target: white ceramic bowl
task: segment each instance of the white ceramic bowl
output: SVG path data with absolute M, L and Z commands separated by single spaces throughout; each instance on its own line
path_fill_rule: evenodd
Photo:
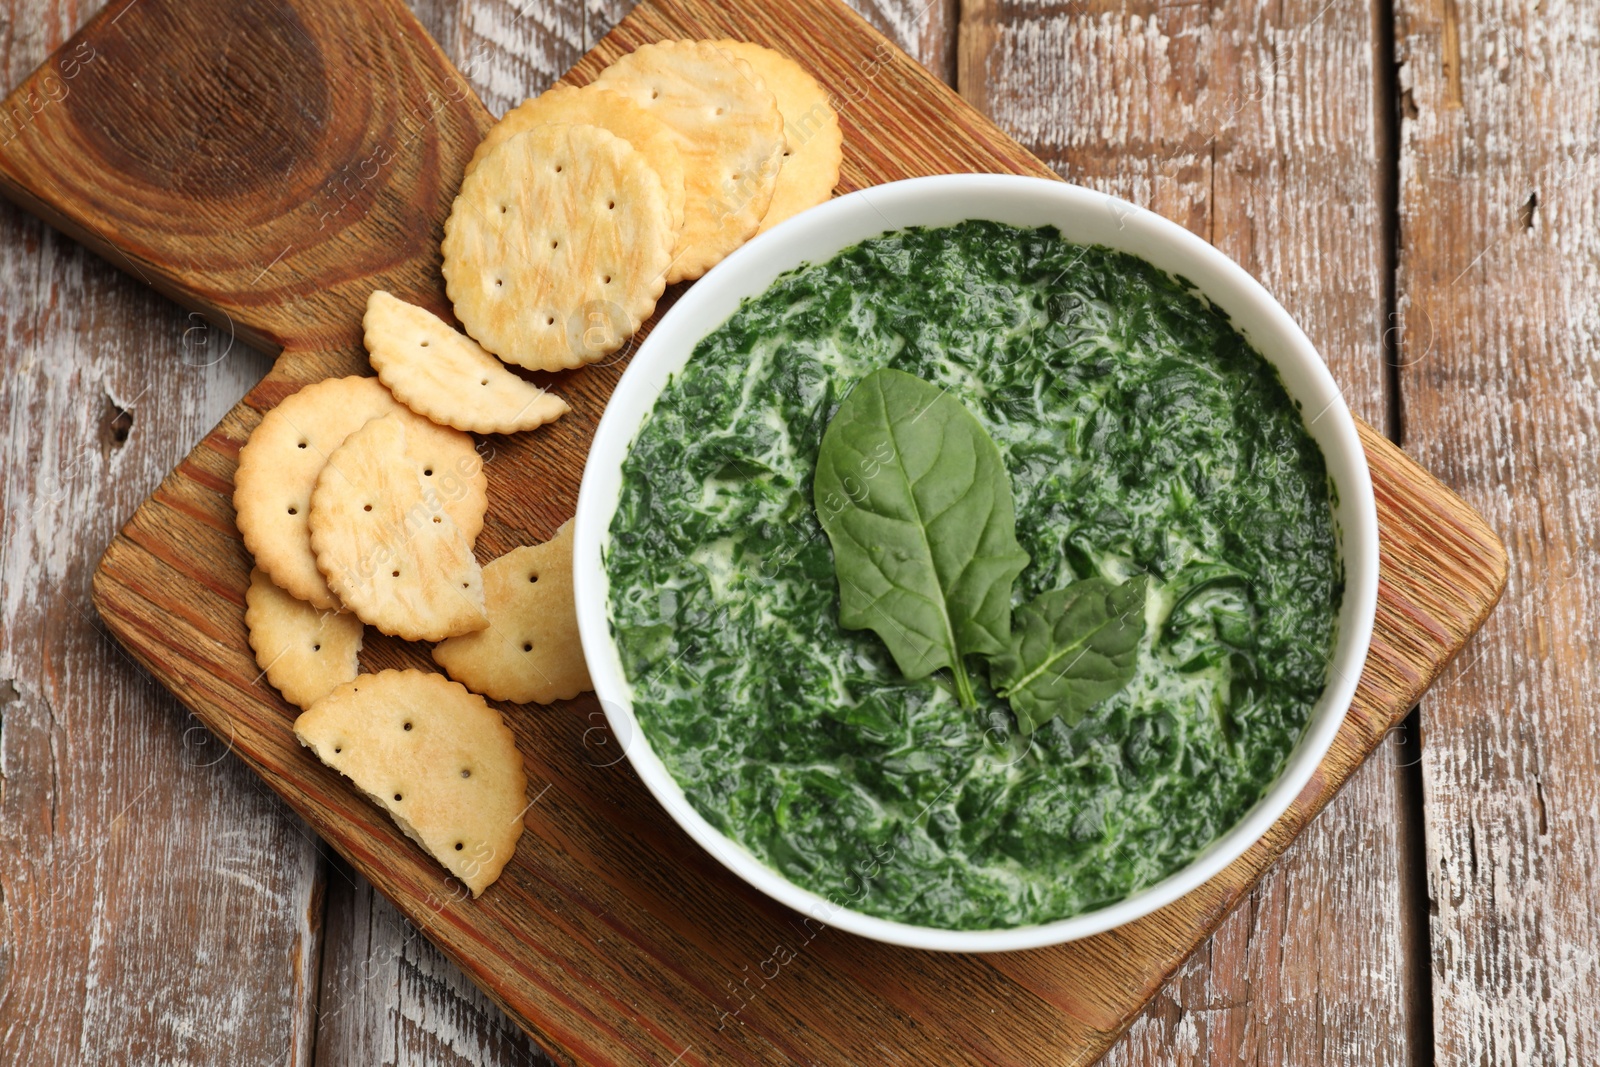
M 823 923 L 882 941 L 928 949 L 973 952 L 1017 950 L 1078 939 L 1138 919 L 1201 885 L 1246 851 L 1283 813 L 1307 783 L 1343 721 L 1368 650 L 1377 593 L 1378 545 L 1374 499 L 1366 461 L 1351 415 L 1323 361 L 1301 329 L 1263 287 L 1222 253 L 1181 227 L 1131 203 L 1069 184 L 1018 176 L 954 175 L 905 180 L 846 195 L 804 213 L 749 242 L 697 282 L 662 319 L 638 350 L 611 399 L 594 438 L 577 506 L 574 561 L 578 620 L 587 663 L 613 735 L 649 789 L 691 836 L 736 874 L 779 901 Z M 866 238 L 903 227 L 948 225 L 967 219 L 986 219 L 1026 227 L 1056 225 L 1067 240 L 1126 251 L 1193 282 L 1276 367 L 1326 459 L 1337 493 L 1336 516 L 1346 581 L 1328 684 L 1281 775 L 1243 819 L 1182 870 L 1120 902 L 1067 919 L 1018 928 L 955 931 L 891 921 L 840 907 L 788 880 L 709 824 L 690 804 L 639 728 L 608 618 L 608 580 L 601 557 L 621 489 L 621 466 L 638 430 L 671 376 L 685 365 L 698 341 L 725 321 L 743 299 L 762 293 L 779 275 L 805 262 L 823 261 Z

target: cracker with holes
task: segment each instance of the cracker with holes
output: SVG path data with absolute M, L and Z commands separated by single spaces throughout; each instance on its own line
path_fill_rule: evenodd
M 434 659 L 449 675 L 472 690 L 496 700 L 545 704 L 573 697 L 592 688 L 578 633 L 573 590 L 572 524 L 570 519 L 551 540 L 540 545 L 517 548 L 485 566 L 483 574 L 489 626 L 481 631 L 442 642 L 433 649 Z
M 664 123 L 675 134 L 684 169 L 685 193 L 684 217 L 667 282 L 696 279 L 753 235 L 770 206 L 785 146 L 783 122 L 775 97 L 748 63 L 706 41 L 666 41 L 640 47 L 603 70 L 593 84 L 623 94 Z
M 498 360 L 433 314 L 379 289 L 371 294 L 363 321 L 365 346 L 379 379 L 404 406 L 438 424 L 479 433 L 509 433 L 536 428 L 570 411 L 566 402 L 508 371 Z
M 253 568 L 247 594 L 245 619 L 250 644 L 258 664 L 271 684 L 290 702 L 305 709 L 339 685 L 354 679 L 358 672 L 358 656 L 362 645 L 363 623 L 352 615 L 314 607 L 278 588 L 261 568 Z
M 580 88 L 558 85 L 510 110 L 488 132 L 464 171 L 469 176 L 484 158 L 507 139 L 538 126 L 557 123 L 594 125 L 625 139 L 639 153 L 662 180 L 674 231 L 682 226 L 685 195 L 683 161 L 673 134 L 661 121 L 621 94 L 592 86 Z
M 766 47 L 744 41 L 716 40 L 716 46 L 747 62 L 774 96 L 783 121 L 786 145 L 772 198 L 756 232 L 763 232 L 803 210 L 827 201 L 838 183 L 842 158 L 842 134 L 838 117 L 829 102 L 829 93 L 793 59 Z
M 512 855 L 523 829 L 527 783 L 521 755 L 502 717 L 479 696 L 438 674 L 413 670 L 390 670 L 361 676 L 331 692 L 296 719 L 295 736 L 323 762 L 344 775 L 389 813 L 401 830 L 479 896 L 497 878 Z
M 662 182 L 641 153 L 620 137 L 593 125 L 540 125 L 508 139 L 488 154 L 462 184 L 445 227 L 442 269 L 456 316 L 476 342 L 505 361 L 534 370 L 557 370 L 589 364 L 620 348 L 652 312 L 664 288 L 675 233 Z
M 293 596 L 323 610 L 339 610 L 340 605 L 318 570 L 310 547 L 307 523 L 314 484 L 329 455 L 353 432 L 369 420 L 405 409 L 376 378 L 354 376 L 323 381 L 303 387 L 266 413 L 240 452 L 234 492 L 237 525 L 247 549 L 275 584 Z
M 311 496 L 310 539 L 318 565 L 336 595 L 358 618 L 386 633 L 407 639 L 436 641 L 487 626 L 481 572 L 471 550 L 487 505 L 486 481 L 469 435 L 432 424 L 406 412 L 375 419 L 350 435 L 331 456 Z M 456 517 L 463 512 L 472 519 L 470 528 Z

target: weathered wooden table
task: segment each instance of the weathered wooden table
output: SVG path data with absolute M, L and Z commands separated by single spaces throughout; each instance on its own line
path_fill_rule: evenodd
M 867 0 L 868 17 L 1069 179 L 1120 194 L 1190 226 L 1251 270 L 1296 314 L 1333 367 L 1355 411 L 1394 436 L 1490 519 L 1512 549 L 1512 579 L 1503 605 L 1418 711 L 1156 1000 L 1107 1063 L 1590 1063 L 1600 1059 L 1600 739 L 1587 705 L 1600 674 L 1600 560 L 1592 518 L 1600 504 L 1600 5 L 1328 0 L 1157 5 Z M 90 573 L 108 538 L 157 481 L 266 369 L 267 361 L 12 207 L 0 207 L 4 524 L 0 576 L 0 1060 L 9 1063 L 541 1063 L 537 1049 L 105 636 L 88 602 Z M 417 0 L 424 21 L 496 112 L 545 86 L 622 16 L 625 1 Z M 0 0 L 0 63 L 9 88 L 93 13 L 65 0 Z

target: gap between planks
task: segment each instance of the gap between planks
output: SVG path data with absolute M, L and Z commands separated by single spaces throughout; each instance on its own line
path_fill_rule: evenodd
M 1400 847 L 1400 902 L 1408 920 L 1402 932 L 1403 981 L 1408 1012 L 1405 1020 L 1412 1067 L 1431 1067 L 1435 1059 L 1431 970 L 1430 914 L 1424 822 L 1426 817 L 1422 768 L 1422 704 L 1420 700 L 1398 727 L 1395 747 Z M 1403 448 L 1405 433 L 1399 336 L 1400 182 L 1404 112 L 1399 82 L 1399 60 L 1395 40 L 1395 0 L 1375 0 L 1373 8 L 1374 125 L 1378 138 L 1379 179 L 1377 192 L 1383 239 L 1381 262 L 1383 330 L 1381 352 L 1384 363 L 1385 436 Z

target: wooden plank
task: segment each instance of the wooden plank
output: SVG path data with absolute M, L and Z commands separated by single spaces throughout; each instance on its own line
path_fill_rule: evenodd
M 956 83 L 959 27 L 965 16 L 961 0 L 850 0 L 850 6 L 864 17 L 874 28 L 915 59 L 933 76 L 952 86 Z
M 1344 1047 L 1320 1048 L 1320 1062 L 1338 1062 L 1345 1051 L 1361 1062 L 1389 1062 L 1404 1053 L 1403 921 L 1398 905 L 1397 824 L 1372 819 L 1372 811 L 1395 811 L 1395 765 L 1379 760 L 1362 769 L 1342 796 L 1255 895 L 1187 965 L 1108 1062 L 1133 1053 L 1140 1062 L 1160 1057 L 1258 1058 L 1320 1031 L 1330 1012 L 1361 1011 L 1381 1024 L 1335 1029 Z M 1273 236 L 1282 200 L 1259 195 L 1251 175 L 1264 156 L 1268 166 L 1296 166 L 1304 157 L 1270 149 L 1274 134 L 1293 134 L 1290 109 L 1326 76 L 1349 80 L 1346 109 L 1334 116 L 1334 132 L 1353 134 L 1375 149 L 1372 108 L 1359 105 L 1374 95 L 1371 64 L 1349 64 L 1372 31 L 1368 12 L 1339 12 L 1305 27 L 1306 10 L 1280 13 L 1268 33 L 1244 38 L 1261 42 L 1257 53 L 1233 64 L 1229 86 L 1207 101 L 1217 110 L 1206 135 L 1226 144 L 1221 171 L 1247 187 L 1215 189 L 1216 164 L 1209 170 L 1211 206 L 1250 214 L 1266 200 L 1268 236 Z M 478 28 L 478 39 L 453 55 L 493 111 L 548 83 L 565 56 L 552 57 L 551 27 L 577 30 L 570 3 L 527 4 L 508 22 L 495 4 L 469 2 L 463 22 Z M 1354 407 L 1372 419 L 1382 419 L 1382 374 L 1373 337 L 1379 330 L 1376 241 L 1364 246 L 1351 235 L 1330 261 L 1340 280 L 1334 307 L 1293 308 L 1301 315 L 1331 312 L 1331 330 L 1307 326 L 1326 352 L 1339 341 L 1360 351 L 1338 350 L 1332 358 Z M 857 10 L 944 80 L 953 81 L 954 35 L 946 5 L 915 2 L 900 5 L 856 4 Z M 1349 207 L 1369 212 L 1360 234 L 1375 237 L 1376 150 L 1332 172 L 1325 151 L 1294 177 L 1292 191 L 1328 193 L 1341 178 Z M 1008 57 L 1008 70 L 983 73 L 1033 90 L 1024 103 L 1056 120 L 1074 115 L 1071 81 L 1060 94 L 1060 71 L 1037 71 L 1049 54 L 1017 50 Z M 1315 294 L 1306 267 L 1320 267 L 1317 248 L 1307 247 L 1290 269 L 1298 268 L 1286 300 Z M 1247 6 L 1221 25 L 1208 24 L 1208 47 L 1253 17 Z M 1169 72 L 1173 80 L 1190 81 L 1212 67 L 1209 53 Z M 484 70 L 524 71 L 511 92 L 498 91 Z M 425 24 L 450 48 L 449 16 L 424 16 Z M 963 11 L 964 24 L 982 40 L 988 10 Z M 372 928 L 406 938 L 410 927 L 391 921 Z M 1365 910 L 1375 904 L 1390 913 L 1390 921 L 1372 924 Z M 1294 942 L 1323 945 L 1315 959 L 1292 951 Z M 1269 81 L 1282 73 L 1281 98 L 1268 104 Z M 1287 1013 L 1298 1023 L 1292 1028 L 1260 1024 Z M 1357 284 L 1349 283 L 1351 252 L 1359 259 Z M 479 67 L 474 48 L 496 57 Z M 451 1019 L 455 1012 L 420 1012 L 426 1017 Z M 573 58 L 594 41 L 570 49 Z M 1116 181 L 1096 186 L 1120 192 Z M 449 997 L 448 986 L 427 986 Z
M 123 651 L 99 624 L 89 600 L 90 575 L 104 544 L 159 479 L 265 370 L 267 363 L 30 216 L 7 204 L 0 211 L 0 514 L 0 922 L 0 1048 L 7 1063 L 157 1062 L 179 1064 L 307 1062 L 314 1020 L 322 877 L 314 836 L 249 770 Z M 76 27 L 77 4 L 0 2 L 0 80 L 15 85 Z M 62 71 L 47 105 L 52 106 L 77 83 Z
M 541 1062 L 537 1046 L 475 988 L 356 872 L 342 867 L 329 886 L 316 1053 L 318 1063 L 392 1062 L 410 1064 L 451 1063 L 462 1057 L 485 1066 Z M 510 9 L 496 0 L 428 0 L 412 7 L 492 112 L 497 114 L 548 85 L 611 28 L 632 5 L 627 2 L 596 8 L 566 0 L 529 0 Z M 954 80 L 953 6 L 915 0 L 881 1 L 854 7 L 947 83 Z
M 1600 8 L 1593 4 L 1537 6 L 1489 0 L 1438 4 L 1404 1 L 1397 5 L 1403 110 L 1400 297 L 1405 440 L 1511 539 L 1513 567 L 1505 607 L 1423 705 L 1427 876 L 1433 918 L 1432 1007 L 1438 1062 L 1586 1064 L 1600 1059 L 1600 809 L 1595 802 L 1600 740 L 1594 724 L 1594 694 L 1600 683 L 1600 566 L 1595 517 L 1600 511 L 1600 470 L 1593 459 L 1600 405 L 1595 369 L 1600 340 Z
M 405 1067 L 466 1062 L 492 1067 L 549 1063 L 529 1036 L 475 986 L 357 872 L 341 862 L 329 882 L 315 1058 L 318 1064 L 382 1063 Z M 529 0 L 511 5 L 500 0 L 422 0 L 412 5 L 419 18 L 494 115 L 551 84 L 620 19 L 622 13 L 564 0 Z
M 1376 639 L 1352 710 L 1323 767 L 1287 815 L 1245 857 L 1200 890 L 1144 921 L 1068 947 L 982 958 L 909 952 L 807 927 L 736 880 L 688 842 L 622 765 L 599 767 L 584 742 L 598 709 L 587 700 L 535 714 L 510 713 L 533 785 L 524 841 L 497 886 L 470 902 L 380 814 L 293 742 L 289 708 L 255 679 L 239 616 L 245 567 L 227 496 L 238 447 L 256 421 L 302 378 L 357 369 L 351 281 L 329 277 L 343 242 L 357 250 L 352 263 L 409 293 L 438 294 L 430 235 L 396 231 L 406 205 L 438 196 L 437 175 L 460 165 L 486 115 L 443 107 L 432 130 L 383 182 L 361 188 L 365 205 L 334 240 L 309 242 L 302 263 L 313 273 L 273 276 L 262 291 L 233 289 L 243 272 L 223 258 L 151 260 L 172 238 L 141 223 L 138 256 L 189 301 L 236 309 L 247 325 L 299 345 L 174 472 L 114 541 L 96 575 L 96 603 L 131 651 L 205 718 L 417 926 L 564 1062 L 879 1062 L 887 1046 L 910 1060 L 936 1062 L 1086 1062 L 1097 1056 L 1173 969 L 1245 895 L 1490 610 L 1504 577 L 1503 551 L 1475 516 L 1378 435 L 1363 431 L 1386 535 Z M 650 0 L 571 72 L 576 81 L 645 40 L 730 33 L 773 44 L 797 56 L 842 93 L 846 189 L 905 175 L 962 168 L 1049 172 L 853 17 L 825 4 L 778 0 L 734 8 L 685 0 Z M 451 80 L 381 0 L 340 9 L 266 1 L 237 11 L 285 38 L 298 24 L 316 39 L 339 41 L 322 66 L 261 68 L 261 80 L 229 80 L 230 110 L 246 121 L 278 91 L 301 98 L 293 79 L 326 74 L 337 102 L 355 113 Z M 487 556 L 550 531 L 571 509 L 578 457 L 619 366 L 591 367 L 562 381 L 576 414 L 537 434 L 493 440 L 492 513 L 479 547 Z M 147 197 L 140 174 L 75 167 L 70 178 L 112 189 L 91 199 L 46 195 L 36 174 L 0 149 L 0 171 L 12 192 L 82 230 L 105 209 Z M 377 4 L 382 46 L 400 48 L 413 76 L 360 81 L 345 59 L 380 47 L 355 16 Z M 44 144 L 75 144 L 99 118 L 91 97 L 38 121 Z M 736 1005 L 726 991 L 797 938 L 796 966 Z M 316 221 L 269 184 L 257 224 L 270 233 Z M 375 640 L 363 656 L 368 667 L 425 662 L 419 650 Z M 170 12 L 163 0 L 144 0 L 122 16 L 148 28 Z M 169 61 L 195 42 L 180 36 L 155 51 L 177 76 L 206 69 Z M 173 116 L 158 109 L 119 133 L 150 135 Z M 246 154 L 278 151 L 274 142 L 231 133 Z M 205 216 L 219 245 L 237 239 Z M 163 197 L 192 191 L 163 185 Z
M 1381 426 L 1385 413 L 1383 245 L 1373 36 L 1377 13 L 1360 3 L 1295 2 L 1173 6 L 1148 4 L 1033 5 L 983 1 L 963 8 L 961 90 L 1066 179 L 1119 195 L 1184 223 L 1251 271 L 1295 315 L 1329 363 L 1354 411 Z M 1315 1064 L 1408 1063 L 1406 950 L 1413 918 L 1403 911 L 1398 773 L 1393 761 L 1375 760 L 1357 774 L 1341 796 L 1143 1014 L 1106 1064 L 1244 1062 Z
M 0 126 L 0 190 L 153 287 L 200 311 L 226 332 L 269 351 L 288 349 L 274 373 L 317 377 L 332 355 L 360 349 L 359 313 L 374 286 L 442 302 L 438 244 L 457 180 L 440 177 L 440 157 L 453 158 L 478 139 L 489 118 L 464 82 L 399 0 L 292 6 L 248 0 L 220 0 L 206 5 L 142 1 L 103 10 L 57 58 L 14 94 Z M 175 44 L 188 50 L 184 62 L 149 60 Z
M 326 916 L 327 948 L 323 957 L 314 1062 L 335 1067 L 351 1064 L 385 1064 L 400 1067 L 473 1063 L 482 1067 L 538 1067 L 550 1064 L 526 1034 L 407 921 L 356 872 L 340 861 L 330 873 Z

